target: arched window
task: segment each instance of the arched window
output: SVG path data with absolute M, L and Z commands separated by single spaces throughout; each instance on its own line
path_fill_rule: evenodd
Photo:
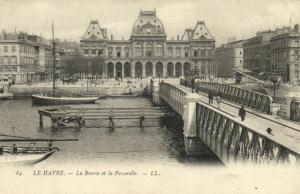
M 161 44 L 157 44 L 155 48 L 156 52 L 156 56 L 160 57 L 163 56 L 163 46 Z

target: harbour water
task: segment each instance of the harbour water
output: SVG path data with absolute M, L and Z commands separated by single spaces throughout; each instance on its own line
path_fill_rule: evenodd
M 114 131 L 110 131 L 108 127 L 108 121 L 106 120 L 88 123 L 89 128 L 74 129 L 76 128 L 54 129 L 50 129 L 50 120 L 44 118 L 44 128 L 39 130 L 37 110 L 42 107 L 33 107 L 30 100 L 12 100 L 10 101 L 0 101 L 0 133 L 11 134 L 22 136 L 49 138 L 78 138 L 78 141 L 70 142 L 54 142 L 52 146 L 59 147 L 60 150 L 46 160 L 37 165 L 44 165 L 48 166 L 54 164 L 80 164 L 84 165 L 90 163 L 108 164 L 117 163 L 130 163 L 147 164 L 147 163 L 163 165 L 204 165 L 208 164 L 217 165 L 221 165 L 221 162 L 212 154 L 207 154 L 195 157 L 186 156 L 184 152 L 183 132 L 179 125 L 171 127 L 163 126 L 159 120 L 146 120 L 142 128 L 138 126 L 139 121 L 127 120 L 116 120 L 116 127 Z M 82 106 L 117 107 L 149 107 L 153 105 L 145 98 L 108 98 L 91 105 L 79 105 Z

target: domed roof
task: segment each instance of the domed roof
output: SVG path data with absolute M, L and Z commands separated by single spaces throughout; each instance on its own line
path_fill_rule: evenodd
M 140 11 L 140 12 L 139 16 L 135 23 L 133 27 L 132 33 L 133 37 L 135 35 L 146 35 L 144 36 L 151 35 L 163 35 L 165 36 L 164 26 L 163 25 L 159 18 L 156 16 L 156 12 L 154 11 Z

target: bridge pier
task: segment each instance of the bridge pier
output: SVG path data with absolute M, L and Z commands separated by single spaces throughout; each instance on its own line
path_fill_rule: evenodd
M 198 95 L 194 93 L 190 93 L 192 94 L 187 94 L 184 98 L 185 103 L 184 106 L 184 112 L 183 116 L 184 124 L 184 142 L 185 150 L 186 154 L 191 155 L 198 155 L 206 153 L 210 152 L 209 151 L 209 150 L 205 144 L 203 143 L 199 137 L 197 130 L 196 119 L 196 104 L 199 99 Z

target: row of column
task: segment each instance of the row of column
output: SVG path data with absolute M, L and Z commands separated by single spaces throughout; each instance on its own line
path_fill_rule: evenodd
M 173 65 L 171 69 L 172 71 L 170 75 L 168 72 L 168 65 L 166 64 L 162 64 L 162 73 L 161 75 L 157 75 L 156 68 L 157 70 L 157 66 L 154 64 L 152 64 L 152 76 L 155 77 L 168 77 L 166 76 L 176 77 L 176 71 L 176 65 Z M 130 70 L 131 76 L 132 78 L 136 77 L 136 63 L 134 63 L 130 65 Z M 146 77 L 146 64 L 141 64 L 141 71 L 139 76 Z M 118 72 L 117 73 L 116 63 L 113 63 L 113 77 L 116 77 Z M 126 64 L 121 64 L 121 76 L 124 77 L 125 77 L 125 70 L 124 65 Z M 179 74 L 177 77 L 180 76 L 184 75 L 184 65 L 181 65 L 180 69 L 180 73 L 177 74 Z M 103 74 L 107 73 L 108 75 L 108 70 L 109 68 L 107 66 L 106 71 L 107 72 L 103 72 Z

